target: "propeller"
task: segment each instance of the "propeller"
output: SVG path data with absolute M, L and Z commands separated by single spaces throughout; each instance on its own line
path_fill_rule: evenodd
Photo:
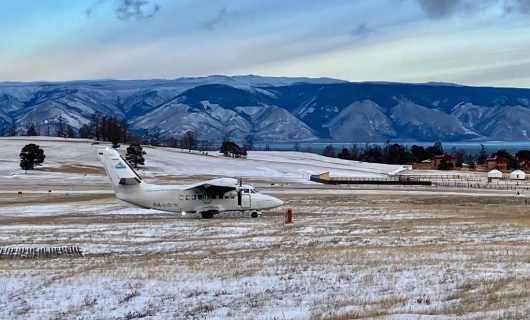
M 240 176 L 239 183 L 240 181 L 239 186 L 242 187 L 242 176 Z

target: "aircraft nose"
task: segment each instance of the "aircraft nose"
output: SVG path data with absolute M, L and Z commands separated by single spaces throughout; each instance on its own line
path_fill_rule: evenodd
M 274 201 L 273 201 L 275 205 L 276 206 L 278 207 L 283 205 L 284 203 L 283 201 L 277 198 L 274 198 Z

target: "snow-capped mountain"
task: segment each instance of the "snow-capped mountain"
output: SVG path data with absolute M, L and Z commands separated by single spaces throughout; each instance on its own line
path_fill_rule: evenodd
M 250 134 L 256 141 L 296 141 L 322 139 L 358 142 L 372 142 L 389 140 L 408 140 L 431 141 L 441 138 L 445 141 L 477 139 L 506 140 L 527 140 L 527 129 L 530 122 L 530 89 L 471 87 L 443 83 L 409 84 L 378 82 L 354 83 L 328 78 L 300 78 L 245 76 L 223 76 L 218 75 L 200 78 L 181 78 L 173 80 L 135 80 L 127 81 L 113 80 L 21 83 L 6 82 L 0 83 L 0 119 L 6 127 L 14 122 L 21 128 L 30 122 L 56 124 L 59 116 L 75 129 L 90 121 L 91 115 L 97 112 L 129 121 L 130 129 L 139 131 L 159 127 L 164 135 L 177 135 L 192 129 L 200 138 L 217 139 L 227 136 L 237 141 Z

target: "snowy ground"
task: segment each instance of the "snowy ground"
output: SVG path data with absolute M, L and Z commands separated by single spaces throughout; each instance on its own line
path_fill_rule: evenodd
M 59 141 L 39 141 L 47 156 L 44 167 L 26 175 L 18 167 L 18 152 L 28 141 L 0 139 L 0 247 L 80 246 L 85 252 L 86 258 L 19 260 L 0 260 L 0 319 L 344 319 L 378 317 L 382 319 L 526 319 L 529 313 L 530 211 L 525 202 L 527 195 L 515 196 L 513 192 L 464 188 L 404 187 L 364 188 L 323 186 L 309 182 L 306 175 L 336 170 L 353 175 L 379 175 L 396 170 L 395 166 L 367 164 L 359 166 L 332 159 L 290 152 L 252 153 L 246 161 L 203 156 L 162 149 L 147 149 L 146 168 L 139 172 L 148 180 L 165 183 L 183 176 L 186 182 L 201 176 L 242 176 L 259 186 L 262 191 L 280 197 L 287 204 L 256 219 L 243 215 L 225 214 L 208 221 L 193 217 L 181 217 L 153 210 L 133 208 L 115 199 L 91 144 Z M 294 224 L 284 225 L 284 211 L 289 207 L 295 211 Z

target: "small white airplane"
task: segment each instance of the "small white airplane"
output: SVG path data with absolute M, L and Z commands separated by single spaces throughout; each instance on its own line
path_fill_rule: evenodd
M 112 183 L 117 198 L 126 202 L 140 207 L 184 214 L 200 212 L 203 219 L 211 219 L 213 215 L 226 211 L 251 211 L 251 216 L 256 219 L 259 215 L 259 211 L 272 209 L 284 205 L 282 200 L 259 192 L 251 186 L 242 184 L 233 178 L 218 178 L 190 185 L 155 185 L 144 182 L 121 155 L 116 150 L 107 148 L 98 150 L 99 156 Z

